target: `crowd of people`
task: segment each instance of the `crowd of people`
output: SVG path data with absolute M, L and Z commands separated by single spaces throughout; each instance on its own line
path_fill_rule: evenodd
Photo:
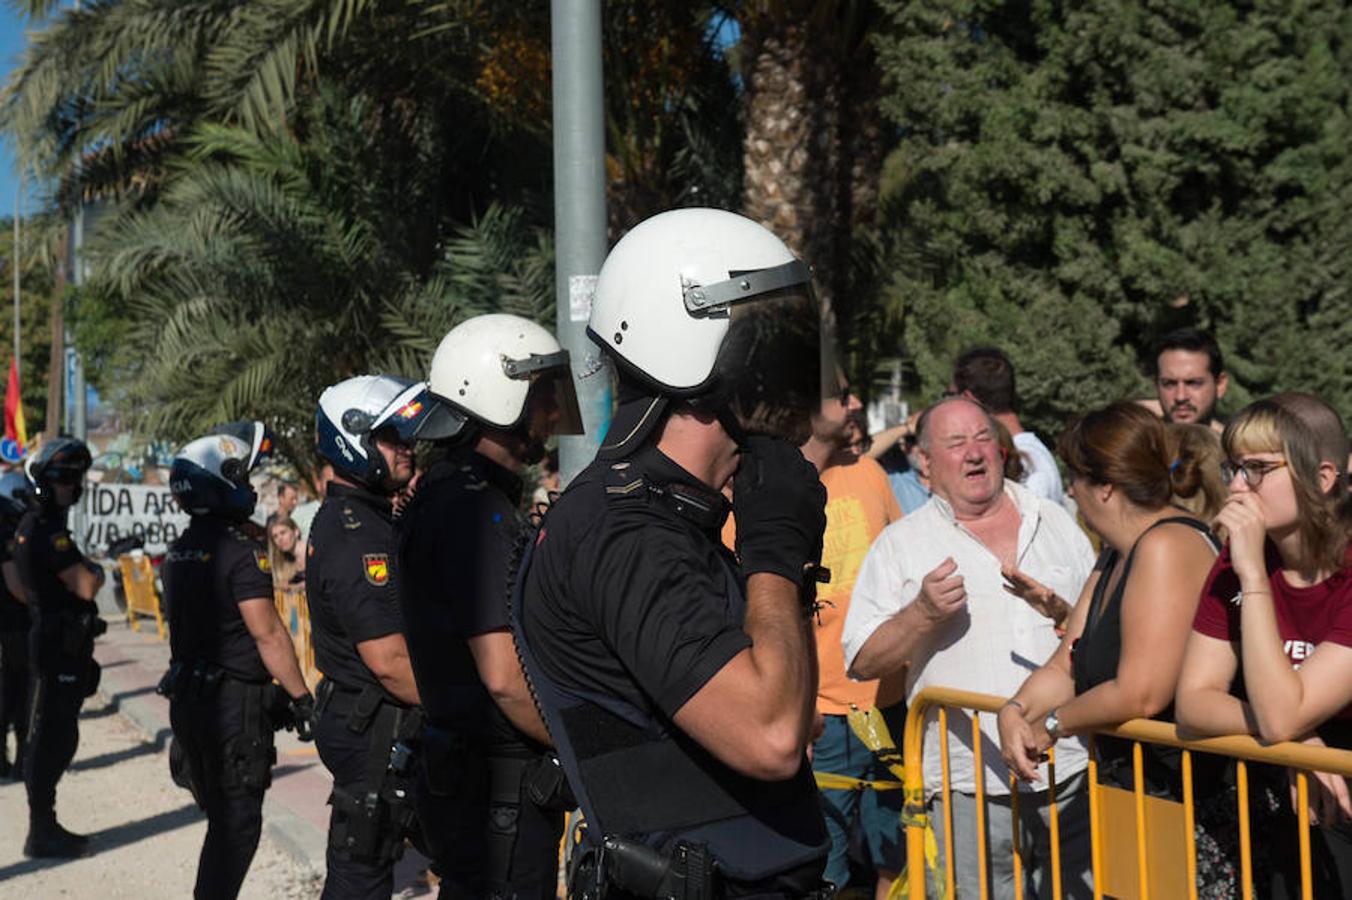
M 317 400 L 316 449 L 327 470 L 324 497 L 302 529 L 295 486 L 283 485 L 265 529 L 250 525 L 259 442 L 232 425 L 187 444 L 174 460 L 170 488 L 193 519 L 163 564 L 174 662 L 162 688 L 171 698 L 175 775 L 208 814 L 195 896 L 235 897 L 258 842 L 277 726 L 297 728 L 334 777 L 324 898 L 387 897 L 406 838 L 432 857 L 444 898 L 554 898 L 565 814 L 580 805 L 587 825 L 568 874 L 570 897 L 828 898 L 845 889 L 884 898 L 905 867 L 901 790 L 874 789 L 893 778 L 889 756 L 857 726 L 874 715 L 899 739 L 908 702 L 929 685 L 1009 698 L 975 733 L 969 717 L 948 716 L 946 776 L 935 715 L 925 719 L 924 793 L 932 828 L 954 833 L 956 896 L 1014 897 L 1017 856 L 1029 891 L 1048 897 L 1053 856 L 1048 751 L 1054 747 L 1061 883 L 1066 897 L 1093 896 L 1087 734 L 1134 718 L 1174 720 L 1190 735 L 1241 734 L 1352 750 L 1352 588 L 1348 436 L 1335 410 L 1310 394 L 1284 393 L 1248 405 L 1223 424 L 1216 409 L 1229 384 L 1215 340 L 1191 328 L 1165 336 L 1154 356 L 1156 395 L 1088 410 L 1046 441 L 1021 422 L 1014 362 L 997 348 L 976 347 L 955 358 L 948 390 L 899 427 L 870 437 L 801 263 L 764 227 L 720 210 L 678 210 L 643 222 L 613 248 L 600 275 L 588 330 L 618 371 L 618 407 L 595 460 L 561 492 L 547 442 L 582 429 L 569 354 L 545 328 L 511 315 L 484 315 L 462 322 L 442 339 L 424 381 L 361 375 L 328 388 Z M 76 442 L 56 442 L 34 463 L 18 511 L 0 623 L 32 610 L 34 691 L 24 767 L 32 818 L 29 855 L 79 855 L 84 841 L 55 823 L 55 784 L 74 751 L 76 712 L 91 687 L 93 574 L 63 526 L 88 460 Z M 1235 768 L 1218 757 L 1194 756 L 1199 895 L 1233 897 L 1239 887 Z M 1247 778 L 1259 896 L 1295 896 L 1301 875 L 1287 771 L 1254 765 Z M 1344 779 L 1318 774 L 1311 801 L 1314 896 L 1352 893 L 1352 805 Z M 322 684 L 311 698 L 273 602 L 273 591 L 305 590 Z M 1142 775 L 1149 794 L 1178 801 L 1185 791 L 1179 750 L 1147 747 Z M 1136 778 L 1130 745 L 1103 736 L 1095 744 L 1101 783 L 1131 789 Z M 527 490 L 525 475 L 540 463 L 549 484 Z M 977 823 L 985 822 L 988 865 L 978 864 Z

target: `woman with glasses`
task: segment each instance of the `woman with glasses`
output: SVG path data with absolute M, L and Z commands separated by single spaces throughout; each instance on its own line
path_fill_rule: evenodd
M 1339 416 L 1326 403 L 1309 394 L 1285 393 L 1249 405 L 1226 428 L 1222 438 L 1226 461 L 1221 465 L 1231 493 L 1216 520 L 1229 540 L 1206 582 L 1188 645 L 1176 703 L 1179 726 L 1204 735 L 1253 734 L 1268 742 L 1295 740 L 1352 750 L 1352 567 L 1349 563 L 1352 506 L 1347 477 L 1349 441 Z M 1317 896 L 1345 897 L 1352 894 L 1352 808 L 1344 778 L 1321 775 L 1312 780 L 1311 820 L 1323 825 L 1312 845 Z M 1254 847 L 1294 853 L 1295 825 L 1286 809 L 1286 784 L 1280 773 L 1250 765 L 1255 828 L 1274 825 Z M 1300 888 L 1293 857 L 1290 870 L 1276 873 L 1292 894 Z
M 1087 524 L 1102 538 L 1104 549 L 1079 601 L 1071 611 L 1063 644 L 1045 665 L 1032 674 L 998 714 L 1002 756 L 1011 769 L 1025 779 L 1035 778 L 1038 759 L 1055 738 L 1114 725 L 1135 717 L 1168 716 L 1198 595 L 1218 550 L 1207 525 L 1176 505 L 1177 498 L 1194 496 L 1203 484 L 1196 457 L 1179 454 L 1165 424 L 1135 403 L 1119 402 L 1073 421 L 1057 445 L 1069 473 L 1070 492 Z M 1133 784 L 1130 744 L 1109 737 L 1097 740 L 1100 781 L 1129 789 Z M 1180 790 L 1178 752 L 1163 749 L 1146 760 L 1146 788 L 1150 793 L 1177 797 Z M 1005 572 L 1013 591 L 1054 619 L 1053 607 L 1065 604 L 1018 571 Z

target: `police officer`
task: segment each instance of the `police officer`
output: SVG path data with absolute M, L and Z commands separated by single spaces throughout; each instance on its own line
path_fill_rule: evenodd
M 528 675 L 589 827 L 570 879 L 571 897 L 794 898 L 828 896 L 820 877 L 829 845 L 805 751 L 813 722 L 816 659 L 809 619 L 821 550 L 825 495 L 814 469 L 797 449 L 810 432 L 809 412 L 822 403 L 825 371 L 835 374 L 806 267 L 768 230 L 731 212 L 687 208 L 653 217 L 633 229 L 613 248 L 600 273 L 588 333 L 615 361 L 621 378 L 620 406 L 596 460 L 571 484 L 547 515 L 526 559 L 511 617 Z M 735 473 L 732 504 L 737 520 L 737 560 L 723 549 L 718 535 L 729 509 L 721 491 Z
M 0 585 L 0 777 L 22 778 L 22 763 L 27 735 L 29 663 L 28 643 L 31 620 L 11 558 L 14 532 L 31 498 L 31 486 L 23 472 L 13 471 L 0 476 L 0 566 L 4 571 L 4 578 Z M 12 726 L 16 739 L 15 759 L 12 765 L 7 755 L 7 734 Z
M 394 862 L 401 854 L 405 835 L 413 826 L 414 749 L 422 728 L 419 694 L 410 665 L 391 567 L 394 548 L 392 497 L 409 483 L 413 474 L 412 431 L 421 422 L 423 385 L 385 376 L 356 376 L 331 387 L 321 394 L 317 416 L 317 450 L 335 471 L 310 530 L 306 580 L 316 664 L 326 677 L 318 690 L 315 736 L 321 759 L 334 778 L 323 900 L 390 897 Z
M 68 511 L 79 499 L 92 458 L 84 443 L 68 436 L 49 441 L 28 461 L 27 469 L 37 500 L 21 519 L 15 531 L 13 559 L 32 619 L 30 638 L 31 687 L 29 729 L 24 768 L 31 823 L 23 852 L 30 857 L 72 857 L 82 854 L 88 839 L 61 828 L 55 816 L 56 785 L 75 754 L 78 743 L 78 715 L 84 699 L 97 689 L 99 670 L 93 658 L 93 639 L 106 628 L 93 601 L 105 577 L 102 569 L 82 556 L 67 527 Z
M 236 898 L 261 837 L 263 800 L 275 761 L 274 729 L 284 724 L 298 727 L 302 740 L 307 740 L 314 706 L 299 668 L 289 634 L 277 614 L 266 550 L 259 528 L 248 520 L 258 499 L 249 482 L 251 447 L 229 435 L 212 435 L 189 442 L 173 459 L 169 486 L 178 503 L 191 517 L 188 529 L 169 546 L 161 571 L 170 613 L 171 667 L 160 689 L 170 697 L 170 718 L 175 738 L 170 757 L 177 781 L 185 781 L 209 820 L 193 893 L 195 898 Z
M 554 898 L 557 893 L 557 858 L 566 810 L 573 808 L 557 760 L 546 752 L 550 739 L 529 694 L 508 628 L 507 605 L 511 562 L 522 527 L 523 470 L 542 458 L 546 436 L 581 431 L 566 349 L 544 328 L 518 316 L 495 314 L 472 318 L 450 331 L 441 342 L 431 364 L 427 416 L 418 437 L 441 441 L 440 455 L 420 477 L 414 498 L 397 519 L 399 590 L 410 654 L 428 721 L 418 791 L 419 818 L 442 879 L 442 898 Z

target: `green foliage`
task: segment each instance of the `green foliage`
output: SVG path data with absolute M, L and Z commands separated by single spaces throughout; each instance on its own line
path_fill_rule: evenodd
M 274 424 L 290 458 L 303 468 L 308 464 L 315 399 L 323 387 L 349 376 L 375 370 L 420 377 L 439 336 L 466 314 L 501 308 L 536 315 L 549 310 L 553 292 L 551 244 L 517 212 L 493 207 L 443 247 L 437 247 L 436 190 L 443 173 L 443 146 L 432 131 L 415 125 L 403 129 L 404 145 L 377 126 L 381 113 L 365 99 L 327 88 L 314 98 L 296 124 L 308 137 L 303 143 L 292 134 L 259 135 L 237 128 L 202 126 L 188 142 L 190 153 L 153 208 L 127 211 L 89 247 L 96 273 L 81 321 L 130 323 L 121 335 L 108 328 L 95 334 L 89 352 L 114 365 L 113 398 L 147 432 L 182 440 L 218 421 L 257 416 Z
M 26 426 L 31 437 L 45 426 L 48 373 L 51 345 L 50 318 L 54 287 L 53 263 L 40 250 L 49 222 L 41 217 L 21 222 L 19 265 L 21 277 L 20 292 L 20 380 Z M 2 218 L 0 222 L 0 280 L 2 284 L 0 312 L 0 379 L 8 379 L 9 361 L 13 354 L 14 246 L 13 218 Z
M 1230 406 L 1275 389 L 1313 389 L 1352 415 L 1352 376 L 1344 349 L 1352 332 L 1348 294 L 1352 238 L 1345 212 L 1352 199 L 1352 14 L 1344 2 L 1095 2 L 1075 4 L 951 0 L 937 5 L 886 0 L 892 27 L 876 44 L 891 88 L 885 109 L 903 136 L 885 175 L 885 230 L 895 273 L 884 299 L 928 397 L 947 381 L 952 354 L 973 342 L 996 342 L 1016 359 L 1028 419 L 1052 433 L 1069 413 L 1127 394 L 1140 394 L 1153 342 L 1162 332 L 1191 323 L 1217 332 L 1236 386 Z

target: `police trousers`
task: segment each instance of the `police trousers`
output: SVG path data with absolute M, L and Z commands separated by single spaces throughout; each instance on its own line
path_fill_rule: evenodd
M 393 866 L 402 851 L 403 838 L 413 811 L 411 772 L 406 787 L 401 778 L 387 773 L 393 738 L 386 727 L 395 707 L 378 705 L 360 730 L 350 726 L 352 693 L 341 692 L 342 704 L 321 686 L 318 717 L 313 730 L 320 758 L 333 777 L 328 845 L 326 851 L 327 872 L 321 900 L 388 900 L 393 891 Z M 390 741 L 373 739 L 373 733 L 389 735 Z
M 56 786 L 75 755 L 78 745 L 78 716 L 87 692 L 89 659 L 64 656 L 34 642 L 29 645 L 33 660 L 24 773 L 31 824 L 40 825 L 55 822 Z
M 261 837 L 263 800 L 275 761 L 274 731 L 265 706 L 272 686 L 265 684 L 251 684 L 224 677 L 209 690 L 195 691 L 180 683 L 170 703 L 170 716 L 177 752 L 181 752 L 192 792 L 208 819 L 207 833 L 200 855 L 193 896 L 199 900 L 233 900 L 238 894 Z
M 429 729 L 418 771 L 417 809 L 424 836 L 441 878 L 441 900 L 552 900 L 557 895 L 558 851 L 565 824 L 565 805 L 552 802 L 549 774 L 562 780 L 561 768 L 538 755 L 522 756 L 495 755 L 481 744 L 459 741 L 435 728 Z
M 29 714 L 28 703 L 30 672 L 28 645 L 28 629 L 0 631 L 0 750 L 3 750 L 6 735 L 12 727 L 16 737 L 16 763 L 24 757 Z

